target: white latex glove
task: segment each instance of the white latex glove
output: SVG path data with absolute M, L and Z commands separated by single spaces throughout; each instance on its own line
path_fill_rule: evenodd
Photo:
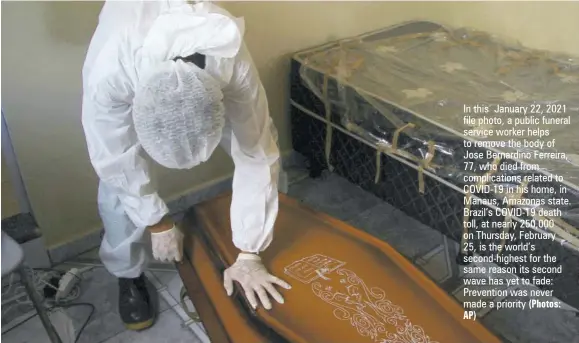
M 268 292 L 278 303 L 283 304 L 284 300 L 280 293 L 275 289 L 274 284 L 287 289 L 291 289 L 290 285 L 284 281 L 270 274 L 266 269 L 258 255 L 245 253 L 240 253 L 235 263 L 224 271 L 224 287 L 228 295 L 231 296 L 233 292 L 233 281 L 237 281 L 242 287 L 251 306 L 256 309 L 258 305 L 255 294 L 257 294 L 263 306 L 268 310 L 272 308 L 272 305 L 267 294 Z
M 174 224 L 173 227 L 166 231 L 155 233 L 151 233 L 152 250 L 154 258 L 162 262 L 179 262 L 182 260 L 183 240 L 183 234 Z

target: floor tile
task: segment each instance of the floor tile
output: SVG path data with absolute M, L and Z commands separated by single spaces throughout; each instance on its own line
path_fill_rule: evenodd
M 74 302 L 89 303 L 95 305 L 95 311 L 82 336 L 81 342 L 89 343 L 94 342 L 98 342 L 111 337 L 115 334 L 123 331 L 124 327 L 118 313 L 118 279 L 111 275 L 102 267 L 97 267 L 88 272 L 83 274 L 82 291 L 82 295 Z M 70 309 L 73 318 L 75 318 L 75 327 L 80 327 L 87 316 L 86 310 L 79 307 Z M 171 308 L 171 305 L 161 296 L 158 293 L 155 299 L 159 314 Z M 153 293 L 157 291 L 151 282 L 149 285 L 149 292 Z
M 177 272 L 155 271 L 153 273 L 163 286 L 160 290 L 161 294 L 166 296 L 169 299 L 168 302 L 173 301 L 174 303 L 172 309 L 182 321 L 186 325 L 192 330 L 201 341 L 206 342 L 203 338 L 207 339 L 205 331 L 202 323 L 195 323 L 189 316 L 182 307 L 180 297 L 180 293 L 183 286 L 182 280 Z M 186 297 L 185 302 L 188 311 L 196 312 L 196 311 L 193 303 Z
M 163 287 L 163 285 L 153 273 L 154 272 L 148 271 L 147 272 L 146 270 L 145 275 L 149 281 L 154 286 L 156 290 L 158 290 Z
M 190 331 L 191 329 L 198 338 L 199 338 L 200 342 L 205 343 L 212 343 L 207 335 L 206 331 L 202 323 L 193 323 L 189 325 Z
M 34 317 L 34 318 L 6 333 L 1 335 L 1 341 L 8 343 L 45 343 L 50 341 L 38 317 L 39 316 Z
M 166 303 L 168 307 L 172 307 L 176 305 L 178 303 L 179 299 L 175 299 L 169 292 L 168 289 L 164 288 L 158 291 L 159 293 L 160 298 Z
M 102 315 L 91 320 L 84 329 L 79 338 L 78 343 L 95 343 L 104 341 L 126 330 L 118 314 L 114 312 L 109 312 Z M 75 317 L 75 327 L 80 328 L 82 324 L 76 324 L 81 321 L 78 319 L 86 320 L 86 315 L 81 317 Z
M 183 286 L 183 283 L 179 275 L 176 271 L 172 272 L 173 271 L 154 271 L 153 274 L 157 277 L 161 284 L 165 286 L 170 294 L 176 301 L 180 301 L 180 293 Z
M 415 258 L 430 251 L 439 245 L 443 243 L 443 235 L 421 223 L 409 217 L 399 210 L 384 202 L 371 208 L 361 212 L 348 221 L 353 226 L 369 233 L 389 243 L 400 253 L 410 259 Z
M 174 311 L 165 311 L 160 315 L 156 324 L 149 329 L 141 332 L 125 331 L 104 342 L 107 343 L 187 343 L 197 343 L 201 342 L 194 334 L 189 327 L 183 325 L 182 321 Z
M 322 212 L 329 214 L 341 220 L 348 220 L 354 217 L 358 214 L 383 202 L 378 198 L 373 195 L 350 183 L 346 180 L 333 174 L 329 175 L 319 179 L 314 180 L 309 178 L 290 185 L 288 194 L 292 197 L 296 198 L 311 207 Z
M 191 323 L 187 323 L 191 321 L 191 319 L 186 312 L 185 312 L 180 303 L 171 308 L 174 310 L 174 311 L 178 316 L 184 323 L 190 324 Z M 192 308 L 187 309 L 190 311 L 191 309 Z
M 96 267 L 90 272 L 83 275 L 84 282 L 82 283 L 83 287 L 82 294 L 78 301 L 83 302 L 83 301 L 96 303 L 99 312 L 117 311 L 118 297 L 118 279 L 110 274 L 102 267 Z M 149 291 L 154 292 L 160 284 L 157 279 L 148 277 L 149 283 Z M 159 311 L 163 311 L 171 307 L 163 298 L 159 298 Z M 145 273 L 153 275 L 150 271 Z
M 308 176 L 308 172 L 306 169 L 296 168 L 290 168 L 286 170 L 286 171 L 288 178 L 288 185 L 291 185 L 307 178 Z
M 93 316 L 81 333 L 79 339 L 78 343 L 93 343 L 100 342 L 113 336 L 125 330 L 120 319 L 116 313 L 110 312 L 96 317 Z M 31 320 L 7 333 L 2 336 L 2 341 L 10 343 L 44 343 L 49 342 L 47 335 L 37 315 Z M 90 308 L 86 306 L 75 306 L 64 310 L 72 321 L 76 336 L 87 320 L 90 313 Z M 58 331 L 58 325 L 55 326 Z
M 452 277 L 453 271 L 452 266 L 448 252 L 444 245 L 438 245 L 435 249 L 422 256 L 417 261 L 417 263 L 425 273 L 429 275 L 436 283 L 441 284 L 443 283 Z
M 103 267 L 96 267 L 82 275 L 81 290 L 81 296 L 74 302 L 85 302 L 93 304 L 95 307 L 95 312 L 94 316 L 97 317 L 103 314 L 113 312 L 117 313 L 118 293 L 118 280 Z

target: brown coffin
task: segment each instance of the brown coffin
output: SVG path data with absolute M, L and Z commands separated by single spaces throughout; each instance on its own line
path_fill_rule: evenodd
M 458 303 L 439 288 L 426 276 L 386 243 L 325 214 L 311 210 L 295 200 L 280 194 L 280 209 L 276 224 L 274 241 L 262 257 L 269 271 L 293 285 L 291 290 L 280 290 L 285 298 L 285 305 L 275 304 L 271 311 L 260 308 L 255 312 L 251 311 L 240 291 L 228 298 L 222 286 L 222 270 L 234 262 L 238 252 L 232 243 L 229 216 L 231 196 L 225 195 L 199 205 L 186 216 L 183 227 L 187 235 L 185 246 L 186 261 L 178 267 L 190 297 L 195 305 L 213 343 L 303 342 L 314 343 L 342 342 L 425 343 L 492 343 L 501 341 L 476 321 L 462 319 L 464 311 Z

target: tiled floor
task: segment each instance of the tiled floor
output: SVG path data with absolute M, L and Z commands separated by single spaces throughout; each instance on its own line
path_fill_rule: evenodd
M 376 236 L 388 242 L 401 253 L 420 267 L 443 288 L 452 293 L 460 284 L 461 270 L 454 261 L 457 245 L 447 240 L 439 233 L 407 216 L 398 210 L 342 179 L 332 175 L 318 180 L 304 179 L 296 183 L 295 173 L 290 181 L 289 195 L 318 210 L 326 212 Z M 86 274 L 80 301 L 90 302 L 96 306 L 96 313 L 84 331 L 80 342 L 87 343 L 138 342 L 142 343 L 185 342 L 197 343 L 206 341 L 202 326 L 189 320 L 179 303 L 182 282 L 172 266 L 156 264 L 147 275 L 159 294 L 160 315 L 155 327 L 140 333 L 125 331 L 116 312 L 116 280 L 101 267 L 97 267 Z M 514 343 L 579 343 L 579 319 L 570 311 L 537 310 L 524 312 L 511 310 L 489 312 L 482 320 L 491 330 Z M 3 336 L 3 343 L 43 343 L 48 341 L 37 318 Z M 69 311 L 75 319 L 75 326 L 79 327 L 89 312 L 81 308 Z M 95 251 L 83 256 L 75 261 L 99 263 Z
M 158 301 L 159 315 L 156 323 L 152 328 L 142 332 L 133 332 L 125 330 L 120 319 L 116 308 L 118 291 L 117 286 L 117 280 L 102 267 L 96 267 L 83 274 L 82 293 L 75 303 L 89 303 L 95 305 L 95 311 L 92 318 L 82 333 L 78 343 L 88 343 L 137 342 L 141 343 L 178 342 L 198 343 L 203 342 L 203 328 L 196 323 L 192 323 L 182 309 L 179 300 L 181 281 L 176 271 L 158 271 L 146 272 L 151 284 L 151 289 L 155 288 L 159 296 Z M 10 343 L 40 343 L 49 342 L 38 318 L 34 319 L 12 331 L 2 335 L 2 341 Z M 89 314 L 89 308 L 76 307 L 66 310 L 73 321 L 75 328 L 80 328 Z M 196 335 L 195 331 L 200 333 L 201 338 Z M 68 266 L 76 265 L 72 263 Z

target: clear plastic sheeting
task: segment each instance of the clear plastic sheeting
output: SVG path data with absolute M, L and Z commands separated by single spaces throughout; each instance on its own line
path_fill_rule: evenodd
M 495 199 L 503 199 L 507 193 L 514 206 L 541 209 L 559 208 L 561 217 L 579 228 L 579 102 L 579 58 L 526 48 L 514 43 L 508 43 L 487 33 L 468 29 L 451 29 L 434 23 L 421 21 L 408 23 L 331 44 L 298 54 L 296 58 L 302 65 L 300 72 L 303 82 L 325 105 L 327 119 L 375 145 L 379 151 L 397 155 L 413 162 L 421 172 L 427 170 L 456 185 L 491 185 Z M 554 191 L 532 192 L 530 187 L 552 186 Z M 552 202 L 556 198 L 568 199 L 560 203 Z M 509 142 L 520 141 L 520 146 Z

